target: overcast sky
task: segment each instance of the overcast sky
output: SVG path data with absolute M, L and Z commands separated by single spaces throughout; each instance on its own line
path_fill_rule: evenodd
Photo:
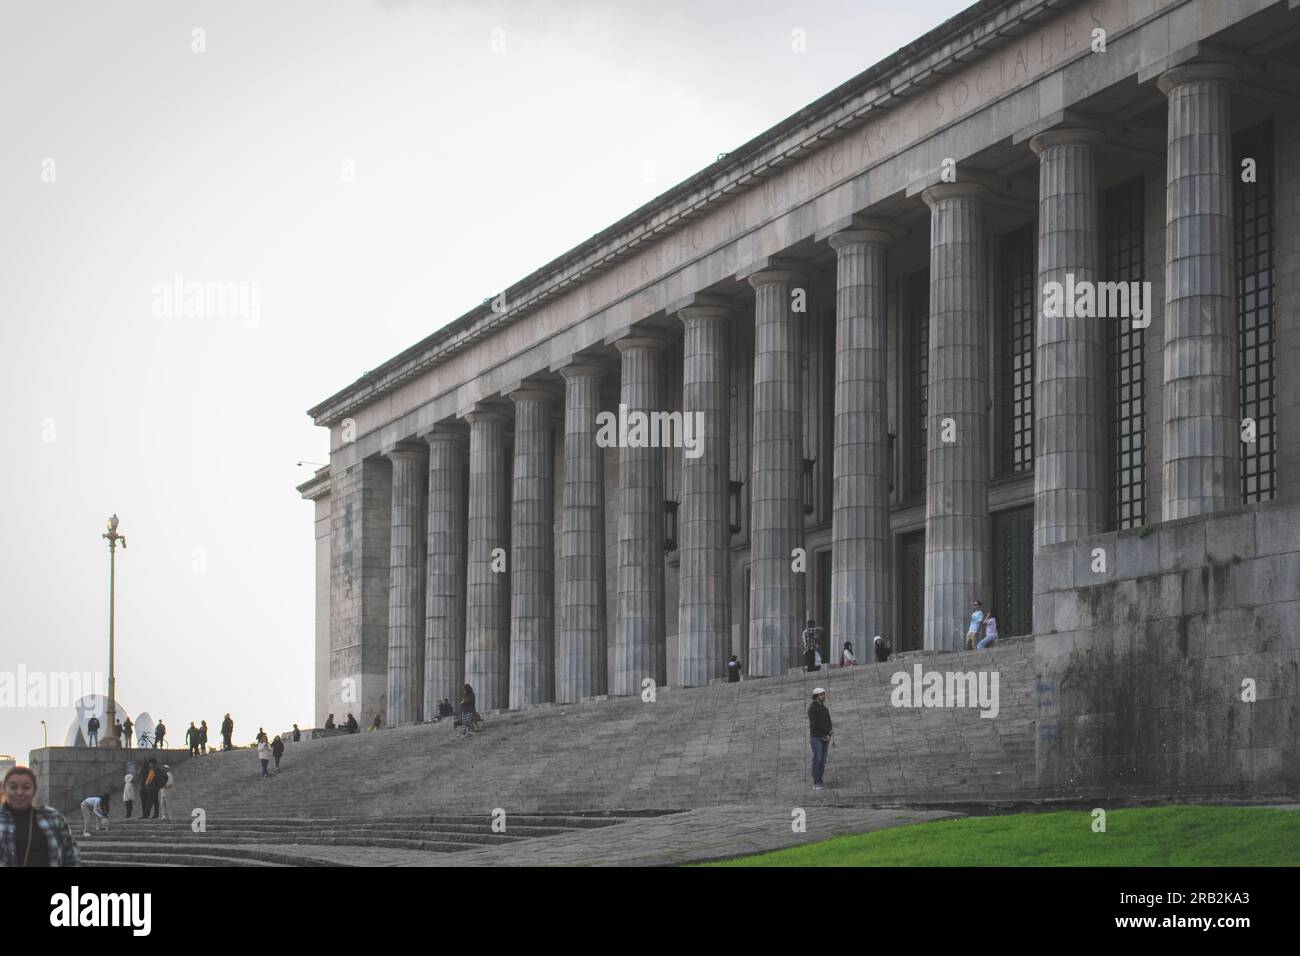
M 955 14 L 964 0 L 644 0 L 640 2 L 372 0 L 0 0 L 0 331 L 3 355 L 0 498 L 6 505 L 0 549 L 0 671 L 107 671 L 108 561 L 103 522 L 116 511 L 130 547 L 118 559 L 118 699 L 128 711 L 163 716 L 177 739 L 191 720 L 234 714 L 238 738 L 313 722 L 313 509 L 294 490 L 328 454 L 326 432 L 311 425 L 306 408 Z M 242 283 L 257 313 L 188 315 L 159 301 L 178 274 L 188 283 Z M 0 707 L 0 752 L 25 756 L 41 743 L 41 719 L 61 744 L 71 710 Z M 804 30 L 806 51 L 794 51 L 793 31 Z

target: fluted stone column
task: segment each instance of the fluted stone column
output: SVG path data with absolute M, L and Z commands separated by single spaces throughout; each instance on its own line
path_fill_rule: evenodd
M 1157 84 L 1169 99 L 1168 121 L 1165 340 L 1164 350 L 1163 519 L 1168 520 L 1234 507 L 1240 503 L 1237 319 L 1234 280 L 1233 190 L 1230 91 L 1240 72 L 1233 66 L 1208 63 L 1175 68 L 1162 75 Z
M 991 530 L 987 494 L 989 463 L 987 403 L 989 392 L 986 349 L 989 335 L 984 296 L 983 201 L 989 190 L 973 183 L 950 183 L 930 187 L 921 194 L 931 211 L 930 300 L 924 632 L 925 650 L 953 650 L 961 648 L 973 600 L 989 603 Z
M 512 511 L 510 655 L 510 707 L 514 709 L 555 700 L 554 585 L 554 480 L 551 423 L 555 391 L 543 385 L 529 385 L 509 393 L 516 406 Z
M 559 370 L 565 381 L 565 409 L 564 440 L 565 469 L 561 521 L 561 597 L 558 611 L 556 700 L 566 702 L 607 693 L 607 665 L 605 531 L 605 505 L 603 456 L 596 442 L 596 417 L 601 409 L 600 388 L 608 369 L 598 364 L 577 363 Z
M 658 684 L 666 684 L 666 631 L 665 626 L 663 449 L 654 447 L 632 447 L 631 440 L 619 453 L 620 513 L 618 523 L 617 586 L 618 615 L 614 631 L 614 695 L 640 694 L 642 680 L 649 676 Z M 661 357 L 668 340 L 656 336 L 636 335 L 617 340 L 622 369 L 621 402 L 630 412 L 664 411 Z
M 676 312 L 685 325 L 683 392 L 684 417 L 702 415 L 702 428 L 695 435 L 697 453 L 683 453 L 679 515 L 680 554 L 677 683 L 682 686 L 705 685 L 712 678 L 724 676 L 729 638 L 730 569 L 728 384 L 728 324 L 734 316 L 730 301 L 718 296 L 695 295 Z
M 425 651 L 424 716 L 436 714 L 436 704 L 441 698 L 457 703 L 465 680 L 465 634 L 467 515 L 468 507 L 465 468 L 466 438 L 462 428 L 440 424 L 423 436 L 429 447 L 427 559 L 427 582 L 425 600 Z
M 1106 530 L 1107 429 L 1106 424 L 1106 324 L 1132 321 L 1129 317 L 1046 316 L 1043 308 L 1047 283 L 1054 282 L 1068 290 L 1068 274 L 1076 285 L 1102 280 L 1100 265 L 1099 198 L 1096 151 L 1105 138 L 1099 131 L 1084 128 L 1054 129 L 1031 138 L 1030 146 L 1039 157 L 1038 292 L 1033 398 L 1034 416 L 1035 511 L 1034 528 L 1035 549 Z
M 839 644 L 852 640 L 858 653 L 874 657 L 874 637 L 891 631 L 890 547 L 886 369 L 887 334 L 886 325 L 886 250 L 895 233 L 889 223 L 862 218 L 850 229 L 831 235 L 828 240 L 837 253 L 836 352 L 833 439 L 831 630 Z
M 426 536 L 425 513 L 427 450 L 423 443 L 402 441 L 384 451 L 393 465 L 392 485 L 388 641 L 387 726 L 413 723 L 421 720 L 425 617 L 424 597 Z
M 755 346 L 751 495 L 751 566 L 749 674 L 753 676 L 780 675 L 790 667 L 803 625 L 806 575 L 793 570 L 792 550 L 803 545 L 803 501 L 801 355 L 798 323 L 802 315 L 792 311 L 791 291 L 804 280 L 795 265 L 770 260 L 763 269 L 746 277 L 755 290 Z
M 464 416 L 470 425 L 470 451 L 465 668 L 465 680 L 473 687 L 479 710 L 502 709 L 508 707 L 510 578 L 508 571 L 493 570 L 494 558 L 498 568 L 504 564 L 500 559 L 509 555 L 508 470 L 505 451 L 506 414 L 492 406 L 480 406 Z

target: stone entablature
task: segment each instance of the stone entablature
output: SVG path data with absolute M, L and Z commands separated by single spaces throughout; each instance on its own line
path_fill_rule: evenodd
M 965 14 L 982 18 L 938 50 L 876 78 L 853 80 L 755 141 L 776 140 L 750 157 L 748 145 L 726 159 L 711 185 L 677 199 L 674 192 L 630 217 L 641 225 L 619 236 L 597 236 L 603 245 L 561 272 L 508 289 L 504 313 L 483 307 L 432 336 L 311 410 L 318 423 L 333 426 L 333 448 L 346 452 L 338 423 L 350 416 L 358 439 L 390 424 L 404 433 L 459 413 L 465 407 L 547 367 L 562 357 L 620 335 L 631 325 L 767 256 L 834 227 L 838 221 L 896 194 L 937 180 L 943 157 L 959 162 L 1137 71 L 1176 63 L 1195 43 L 1270 4 L 1248 0 L 1238 5 L 1116 0 L 1070 4 L 1049 1 L 973 8 Z M 1107 32 L 1107 54 L 1091 55 L 1091 30 L 1100 23 Z M 508 345 L 494 334 L 509 326 Z

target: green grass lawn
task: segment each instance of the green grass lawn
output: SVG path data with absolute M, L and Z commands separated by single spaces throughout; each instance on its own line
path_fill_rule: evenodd
M 788 849 L 708 864 L 716 866 L 1300 866 L 1300 811 L 1242 807 L 1171 806 L 1158 808 L 1120 809 L 1106 812 L 1106 833 L 1094 832 L 1092 814 L 1087 811 L 1028 813 L 938 821 L 831 839 Z

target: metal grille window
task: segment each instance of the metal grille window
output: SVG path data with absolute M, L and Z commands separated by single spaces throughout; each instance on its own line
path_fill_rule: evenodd
M 1001 244 L 1000 295 L 1001 299 L 998 317 L 998 389 L 999 407 L 998 430 L 999 440 L 997 468 L 999 474 L 1008 475 L 1032 470 L 1033 463 L 1033 361 L 1036 302 L 1035 229 L 1032 223 L 1003 236 Z
M 1129 318 L 1105 318 L 1107 333 L 1108 425 L 1110 449 L 1110 520 L 1112 528 L 1121 529 L 1140 526 L 1145 523 L 1145 329 L 1135 327 Z M 1141 176 L 1109 189 L 1105 195 L 1105 276 L 1107 281 L 1132 283 L 1144 281 L 1144 184 Z
M 1276 486 L 1275 397 L 1274 366 L 1275 344 L 1273 321 L 1273 140 L 1271 123 L 1265 123 L 1234 136 L 1235 169 L 1239 171 L 1244 158 L 1256 160 L 1256 183 L 1242 182 L 1240 175 L 1234 176 L 1234 220 L 1238 310 L 1240 415 L 1255 421 L 1255 442 L 1241 441 L 1241 499 L 1246 503 L 1273 499 Z
M 907 327 L 906 396 L 908 452 L 907 473 L 904 485 L 906 498 L 924 495 L 926 480 L 927 450 L 929 293 L 929 270 L 920 270 L 907 278 Z

